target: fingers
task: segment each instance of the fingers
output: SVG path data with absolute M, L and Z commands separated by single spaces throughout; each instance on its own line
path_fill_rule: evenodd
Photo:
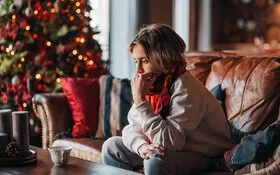
M 165 152 L 165 149 L 162 145 L 158 144 L 152 144 L 153 146 L 159 149 L 164 152 Z
M 156 78 L 156 74 L 154 73 L 148 73 L 146 74 L 136 74 L 134 78 L 135 79 L 143 79 L 149 81 Z
M 149 158 L 150 157 L 146 154 L 148 153 L 144 153 L 141 157 L 144 159 L 148 160 Z
M 150 156 L 154 156 L 155 157 L 160 156 L 164 156 L 165 154 L 165 148 L 159 144 L 143 144 L 139 149 L 139 151 L 141 158 L 148 160 Z
M 165 150 L 164 147 L 160 146 L 162 145 L 156 144 L 151 144 L 149 148 L 148 148 L 152 154 L 153 156 L 164 155 L 165 154 Z
M 148 148 L 144 154 L 145 158 L 150 157 L 148 156 L 153 156 L 155 157 L 160 156 L 164 156 L 165 154 L 165 150 L 161 145 L 157 144 L 150 144 Z
M 137 105 L 145 101 L 145 97 L 149 91 L 149 90 L 154 82 L 156 78 L 157 77 L 153 75 L 155 74 L 150 73 L 148 74 L 136 74 L 134 78 L 131 82 L 132 91 L 133 99 L 134 103 Z
M 134 79 L 139 78 L 143 75 L 141 74 L 136 74 L 134 77 Z

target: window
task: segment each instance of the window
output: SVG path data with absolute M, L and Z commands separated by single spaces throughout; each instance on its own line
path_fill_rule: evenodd
M 92 8 L 92 11 L 90 12 L 90 16 L 92 20 L 90 23 L 91 27 L 96 28 L 100 33 L 96 35 L 96 39 L 99 43 L 100 44 L 103 51 L 102 58 L 104 60 L 108 60 L 109 58 L 109 0 L 89 0 L 89 2 Z

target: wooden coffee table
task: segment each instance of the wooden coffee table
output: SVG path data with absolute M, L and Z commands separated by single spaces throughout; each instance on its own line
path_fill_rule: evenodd
M 37 161 L 33 163 L 24 165 L 16 166 L 0 166 L 0 174 L 6 174 L 29 175 L 39 175 L 43 174 L 54 175 L 88 175 L 86 174 L 95 175 L 142 175 L 139 173 L 130 171 L 110 166 L 106 165 L 99 164 L 85 160 L 70 156 L 67 166 L 55 166 L 51 160 L 50 154 L 48 150 L 32 146 L 30 146 L 30 149 L 36 151 L 37 155 Z

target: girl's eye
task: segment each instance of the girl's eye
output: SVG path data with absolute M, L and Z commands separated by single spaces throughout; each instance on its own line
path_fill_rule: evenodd
M 143 63 L 146 63 L 144 64 L 148 63 L 148 60 L 143 60 Z

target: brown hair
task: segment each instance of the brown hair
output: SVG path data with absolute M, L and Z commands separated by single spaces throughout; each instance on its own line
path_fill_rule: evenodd
M 186 45 L 182 38 L 170 27 L 164 24 L 153 24 L 149 25 L 143 25 L 139 30 L 134 39 L 130 44 L 128 48 L 129 52 L 133 52 L 133 48 L 136 44 L 140 44 L 144 49 L 147 57 L 154 66 L 155 66 L 165 74 L 169 73 L 174 66 L 179 65 L 185 66 L 185 61 L 183 55 L 182 55 L 186 48 Z

